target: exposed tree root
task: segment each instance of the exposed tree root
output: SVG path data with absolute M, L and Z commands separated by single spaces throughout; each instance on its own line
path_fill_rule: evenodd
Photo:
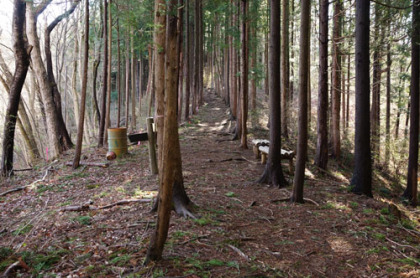
M 16 261 L 16 262 L 9 266 L 6 270 L 0 277 L 3 278 L 12 277 L 12 274 L 13 270 L 14 270 L 21 267 L 20 261 Z

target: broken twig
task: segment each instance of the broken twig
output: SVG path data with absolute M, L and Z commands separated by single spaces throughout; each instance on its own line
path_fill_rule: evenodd
M 248 256 L 239 249 L 236 247 L 232 245 L 228 244 L 229 247 L 239 255 L 248 261 L 250 260 L 249 256 Z

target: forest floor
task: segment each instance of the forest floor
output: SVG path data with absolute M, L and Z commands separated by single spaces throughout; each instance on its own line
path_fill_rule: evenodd
M 184 219 L 173 213 L 163 261 L 143 267 L 143 263 L 151 234 L 155 227 L 156 215 L 150 212 L 151 202 L 146 200 L 156 195 L 157 177 L 150 175 L 147 145 L 130 146 L 128 155 L 110 162 L 109 168 L 83 167 L 74 171 L 64 163 L 72 159 L 72 151 L 51 164 L 40 165 L 30 173 L 18 173 L 10 179 L 2 181 L 0 193 L 19 186 L 28 186 L 23 190 L 0 196 L 0 276 L 7 272 L 10 277 L 263 277 L 420 277 L 420 248 L 419 211 L 400 204 L 399 199 L 402 189 L 398 183 L 385 180 L 375 172 L 375 198 L 371 199 L 349 193 L 350 169 L 331 161 L 329 172 L 321 172 L 308 162 L 304 196 L 313 201 L 302 204 L 294 204 L 281 200 L 290 196 L 291 186 L 281 189 L 255 183 L 265 169 L 253 155 L 251 145 L 249 150 L 240 150 L 238 141 L 231 141 L 229 113 L 222 100 L 213 93 L 208 93 L 206 103 L 194 117 L 180 128 L 180 141 L 182 150 L 184 181 L 187 193 L 196 206 L 194 212 L 198 219 Z M 268 138 L 268 131 L 253 121 L 262 115 L 251 115 L 250 138 Z M 105 150 L 93 148 L 85 151 L 84 161 L 104 162 Z M 136 202 L 96 209 L 123 200 L 146 199 L 145 202 Z M 285 162 L 283 168 L 289 181 L 293 179 Z M 70 206 L 84 206 L 82 211 L 68 211 Z

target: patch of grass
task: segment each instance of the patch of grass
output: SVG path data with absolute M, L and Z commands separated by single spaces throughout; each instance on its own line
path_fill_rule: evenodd
M 414 224 L 413 222 L 407 219 L 403 219 L 401 220 L 401 224 L 404 228 L 408 229 L 413 230 L 415 225 Z
M 374 210 L 369 208 L 367 209 L 363 209 L 363 213 L 367 215 L 369 215 L 374 214 Z
M 373 237 L 378 240 L 383 241 L 385 240 L 386 236 L 384 234 L 380 233 L 376 233 L 372 235 L 374 236 Z
M 63 176 L 59 178 L 59 180 L 63 180 L 67 181 L 72 180 L 76 178 L 84 178 L 89 176 L 89 173 L 84 172 L 84 167 L 81 171 L 75 172 L 66 176 Z
M 381 223 L 388 226 L 390 224 L 388 220 L 385 216 L 381 215 L 379 217 L 380 224 Z
M 365 252 L 368 254 L 378 254 L 382 252 L 386 251 L 386 252 L 390 250 L 385 246 L 380 246 L 375 248 L 370 249 L 367 251 Z
M 207 267 L 208 266 L 223 266 L 226 264 L 222 261 L 217 259 L 212 259 L 206 262 Z
M 124 255 L 123 255 L 113 258 L 110 262 L 111 264 L 119 266 L 123 266 L 127 264 L 130 261 L 131 257 L 130 255 L 126 254 Z
M 411 257 L 407 257 L 407 258 L 398 259 L 395 261 L 401 262 L 405 264 L 407 264 L 411 266 L 417 266 L 415 265 L 420 264 L 420 259 L 415 258 Z
M 32 230 L 33 226 L 34 225 L 28 224 L 27 225 L 23 225 L 19 226 L 19 228 L 12 232 L 12 235 L 16 236 L 21 235 L 27 234 L 28 233 Z
M 59 262 L 64 255 L 69 253 L 69 251 L 64 249 L 60 249 L 58 250 L 53 250 L 49 252 L 46 254 L 37 253 L 29 251 L 25 251 L 20 254 L 23 260 L 26 264 L 32 268 L 34 273 L 38 273 L 41 271 L 50 269 L 51 267 Z
M 97 188 L 101 186 L 100 184 L 89 184 L 85 186 L 87 190 L 88 189 L 93 189 Z
M 194 219 L 194 222 L 199 225 L 201 226 L 205 226 L 210 224 L 214 222 L 214 221 L 207 216 L 202 217 L 197 219 Z
M 322 206 L 321 205 L 321 209 L 334 209 L 335 207 L 335 205 L 333 203 L 329 202 L 328 203 Z
M 239 263 L 236 261 L 229 261 L 229 263 L 228 261 L 226 265 L 229 267 L 234 268 L 236 268 L 239 272 Z
M 384 208 L 382 208 L 380 212 L 382 213 L 380 214 L 389 215 L 389 213 L 390 213 L 388 208 L 386 207 Z
M 76 222 L 77 222 L 82 225 L 90 225 L 92 224 L 92 220 L 90 216 L 78 216 L 71 219 Z
M 235 197 L 236 196 L 234 192 L 228 192 L 224 195 L 227 197 Z
M 360 205 L 356 202 L 350 202 L 349 204 L 350 208 L 355 209 L 357 209 L 359 206 Z

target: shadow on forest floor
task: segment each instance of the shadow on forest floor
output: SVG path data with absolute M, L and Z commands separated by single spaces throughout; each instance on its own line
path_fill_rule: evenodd
M 61 159 L 25 175 L 19 174 L 10 180 L 4 181 L 0 192 L 19 186 L 34 184 L 25 190 L 9 194 L 0 198 L 0 275 L 16 262 L 17 267 L 12 270 L 13 275 L 47 277 L 61 276 L 72 277 L 332 277 L 420 277 L 420 250 L 419 211 L 397 204 L 399 192 L 393 192 L 392 184 L 375 174 L 375 199 L 370 199 L 349 193 L 348 186 L 351 172 L 331 160 L 329 173 L 321 172 L 308 163 L 304 196 L 314 202 L 299 205 L 278 201 L 290 196 L 291 187 L 280 189 L 254 183 L 263 172 L 263 166 L 254 157 L 252 150 L 240 150 L 238 141 L 230 141 L 227 107 L 214 93 L 209 93 L 198 115 L 179 129 L 186 191 L 197 206 L 195 213 L 202 217 L 195 220 L 181 218 L 173 214 L 163 262 L 142 267 L 150 236 L 155 226 L 155 215 L 150 213 L 151 202 L 136 202 L 114 205 L 120 200 L 149 199 L 156 195 L 157 179 L 149 173 L 147 145 L 130 146 L 129 155 L 111 162 L 109 168 L 83 167 L 75 171 L 63 165 L 73 157 L 71 151 Z M 85 150 L 86 161 L 103 162 L 106 150 L 101 149 Z M 252 136 L 268 138 L 268 131 L 254 122 L 251 128 Z M 85 210 L 65 212 L 63 208 L 85 205 Z M 94 210 L 86 207 L 100 207 L 111 204 L 115 206 Z M 284 169 L 287 177 L 292 180 L 286 163 Z M 40 181 L 47 170 L 48 176 Z

